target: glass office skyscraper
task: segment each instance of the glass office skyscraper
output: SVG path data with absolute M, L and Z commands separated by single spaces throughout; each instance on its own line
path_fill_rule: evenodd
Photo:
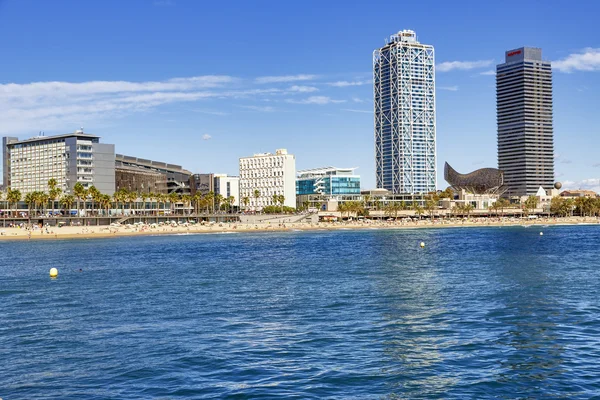
M 436 190 L 436 137 L 435 114 L 435 71 L 433 46 L 419 43 L 414 31 L 404 30 L 390 37 L 389 43 L 373 52 L 374 84 L 374 110 L 376 174 L 376 184 L 378 188 L 384 188 L 394 193 L 424 193 Z
M 540 186 L 547 191 L 552 189 L 554 180 L 552 73 L 550 61 L 542 61 L 541 49 L 524 47 L 518 49 L 510 50 L 505 53 L 505 63 L 497 65 L 496 73 L 498 145 L 498 168 L 504 171 L 504 181 L 507 186 L 506 195 L 511 196 L 535 195 Z

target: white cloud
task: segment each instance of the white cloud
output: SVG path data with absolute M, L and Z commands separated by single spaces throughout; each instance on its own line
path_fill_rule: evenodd
M 352 97 L 352 101 L 356 103 L 363 103 L 366 101 L 364 100 L 356 97 Z
M 438 88 L 441 90 L 454 91 L 458 91 L 459 87 L 455 85 L 453 86 L 439 86 Z
M 374 82 L 371 80 L 365 80 L 361 81 L 340 81 L 327 83 L 327 85 L 335 87 L 341 87 L 358 86 L 371 84 Z
M 342 111 L 352 112 L 357 113 L 363 113 L 374 114 L 374 112 L 373 110 L 369 110 L 351 109 L 342 109 Z
M 289 103 L 302 104 L 315 104 L 322 105 L 334 103 L 342 103 L 346 101 L 344 100 L 336 100 L 326 96 L 311 96 L 306 99 L 300 100 L 295 100 L 289 99 L 285 101 Z
M 480 75 L 489 76 L 494 76 L 496 75 L 496 71 L 494 70 L 486 70 L 488 71 L 481 72 Z
M 436 65 L 436 70 L 439 72 L 446 72 L 454 70 L 470 70 L 472 69 L 488 67 L 493 64 L 493 60 L 479 60 L 477 61 L 457 61 L 443 62 Z
M 259 77 L 255 79 L 255 83 L 261 84 L 270 83 L 283 83 L 301 81 L 306 81 L 313 80 L 318 76 L 310 74 L 301 74 L 297 75 L 273 76 L 267 76 Z
M 600 48 L 586 48 L 581 52 L 568 55 L 566 58 L 552 62 L 553 69 L 563 72 L 568 73 L 575 71 L 600 71 Z
M 228 98 L 235 99 L 259 99 L 284 92 L 280 89 L 272 88 L 239 90 L 231 86 L 239 80 L 229 76 L 199 76 L 186 78 L 175 78 L 162 81 L 133 82 L 125 81 L 95 81 L 75 83 L 71 82 L 36 82 L 23 84 L 9 83 L 0 85 L 0 130 L 0 134 L 12 134 L 29 133 L 41 130 L 64 130 L 82 124 L 93 124 L 139 112 L 143 112 L 167 104 L 178 102 L 193 102 L 206 99 Z M 218 111 L 196 111 L 221 115 L 226 114 Z
M 319 89 L 315 87 L 309 86 L 303 86 L 293 85 L 295 86 L 291 86 L 288 90 L 291 92 L 294 92 L 305 93 L 318 91 Z
M 269 106 L 255 106 L 249 105 L 251 106 L 240 106 L 243 108 L 256 111 L 265 112 L 274 112 L 275 110 L 273 107 Z
M 208 134 L 204 134 L 202 137 L 203 140 L 208 140 L 212 138 L 212 136 Z

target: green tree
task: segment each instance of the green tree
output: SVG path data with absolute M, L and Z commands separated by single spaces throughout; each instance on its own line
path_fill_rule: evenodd
M 77 215 L 79 218 L 80 214 L 80 202 L 82 198 L 86 197 L 87 193 L 85 188 L 81 182 L 77 182 L 74 186 L 73 191 L 73 193 L 77 200 Z
M 258 202 L 258 198 L 259 198 L 261 194 L 259 190 L 257 189 L 256 188 L 253 192 L 253 193 L 255 200 L 255 211 L 256 213 Z
M 232 211 L 233 205 L 235 202 L 235 197 L 233 196 L 228 196 L 225 200 L 225 201 L 228 206 L 228 212 L 231 213 Z
M 189 207 L 191 203 L 192 198 L 191 196 L 187 194 L 183 194 L 181 197 L 181 200 L 183 204 L 184 208 L 184 215 L 189 214 Z
M 445 190 L 440 193 L 439 198 L 442 199 L 446 198 L 451 200 L 454 199 L 454 192 L 452 188 L 451 187 L 447 187 Z
M 538 198 L 532 195 L 527 198 L 523 204 L 523 211 L 527 214 L 528 214 L 536 208 L 537 208 L 538 202 Z
M 64 194 L 60 199 L 60 203 L 65 210 L 65 215 L 70 216 L 70 211 L 75 201 L 75 197 L 73 195 L 69 194 Z
M 180 197 L 178 193 L 174 192 L 172 192 L 168 194 L 168 198 L 170 205 L 171 213 L 174 214 L 175 214 L 175 206 L 177 202 L 179 202 Z
M 15 209 L 13 216 L 15 216 L 17 212 L 18 204 L 19 201 L 21 201 L 22 196 L 21 192 L 17 189 L 18 190 L 13 190 L 9 188 L 8 189 L 7 196 L 6 196 L 8 204 L 9 204 L 9 209 L 11 204 L 14 205 Z
M 244 208 L 247 213 L 248 210 L 249 198 L 250 197 L 246 196 L 242 198 L 242 202 L 244 206 Z
M 99 202 L 101 194 L 99 190 L 94 186 L 93 185 L 89 187 L 88 192 L 89 195 L 91 200 L 91 212 L 93 215 L 95 207 L 95 204 Z

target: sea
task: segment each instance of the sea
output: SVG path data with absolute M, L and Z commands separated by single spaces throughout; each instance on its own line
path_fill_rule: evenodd
M 588 399 L 600 396 L 600 225 L 553 226 L 375 230 L 305 231 L 129 237 L 84 240 L 0 241 L 0 399 L 30 399 Z M 48 276 L 53 266 L 60 272 L 55 280 Z

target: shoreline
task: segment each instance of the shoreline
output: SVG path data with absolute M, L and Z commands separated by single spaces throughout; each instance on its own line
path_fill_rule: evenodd
M 0 241 L 29 240 L 59 240 L 109 238 L 141 236 L 237 233 L 260 232 L 313 231 L 362 230 L 368 229 L 373 230 L 451 228 L 535 226 L 542 227 L 564 225 L 600 225 L 600 218 L 594 217 L 566 217 L 534 220 L 510 220 L 482 218 L 463 221 L 451 220 L 404 222 L 397 221 L 393 222 L 382 221 L 368 222 L 344 222 L 294 223 L 271 225 L 259 224 L 226 223 L 209 225 L 167 226 L 151 227 L 150 225 L 96 226 L 83 227 L 79 226 L 52 227 L 29 230 L 20 228 L 0 228 Z

